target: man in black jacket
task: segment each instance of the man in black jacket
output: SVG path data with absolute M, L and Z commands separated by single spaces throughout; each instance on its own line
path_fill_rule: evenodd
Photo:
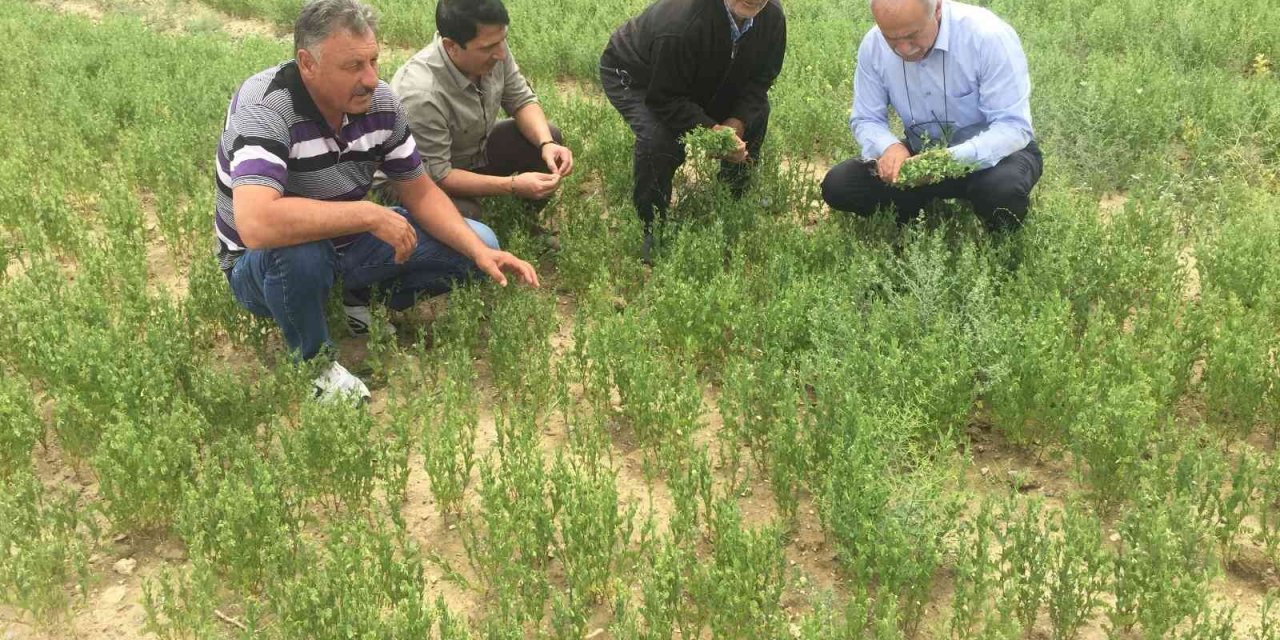
M 601 80 L 607 97 L 636 135 L 634 174 L 635 180 L 634 203 L 645 228 L 644 254 L 647 260 L 652 241 L 651 226 L 655 216 L 664 214 L 670 203 L 673 174 L 686 158 L 679 138 L 694 127 L 732 128 L 739 146 L 722 160 L 721 176 L 738 196 L 745 189 L 749 162 L 758 156 L 767 131 L 769 112 L 768 92 L 782 68 L 786 41 L 785 18 L 778 0 L 658 0 L 638 16 L 626 22 L 613 33 L 601 59 Z

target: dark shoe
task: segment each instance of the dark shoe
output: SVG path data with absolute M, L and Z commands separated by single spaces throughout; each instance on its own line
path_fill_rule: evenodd
M 645 231 L 643 241 L 641 252 L 641 259 L 643 264 L 652 266 L 652 248 L 654 243 L 654 239 L 652 231 Z

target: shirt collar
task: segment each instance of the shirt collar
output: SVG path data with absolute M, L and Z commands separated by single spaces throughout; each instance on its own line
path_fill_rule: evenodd
M 942 3 L 942 15 L 940 23 L 939 32 L 934 44 L 933 48 L 944 51 L 949 51 L 950 45 L 950 37 L 953 30 L 952 26 L 953 18 L 950 3 L 945 0 L 940 0 Z
M 297 60 L 286 62 L 280 72 L 280 78 L 289 91 L 294 108 L 299 114 L 320 122 L 325 122 L 308 90 L 303 82 Z
M 302 79 L 298 64 L 295 60 L 285 63 L 280 72 L 281 78 L 290 93 L 294 110 L 301 115 L 320 124 L 336 138 L 337 132 L 331 130 L 327 121 L 321 113 Z M 342 129 L 350 122 L 350 114 L 343 113 Z
M 434 36 L 427 59 L 427 66 L 445 71 L 445 75 L 452 81 L 458 90 L 464 90 L 474 85 L 464 72 L 458 69 L 444 48 L 442 36 L 437 32 Z
M 728 3 L 724 3 L 725 10 L 728 17 L 731 31 L 731 39 L 735 42 L 745 35 L 749 29 L 754 25 L 754 17 L 747 19 L 740 28 L 736 19 L 729 7 Z

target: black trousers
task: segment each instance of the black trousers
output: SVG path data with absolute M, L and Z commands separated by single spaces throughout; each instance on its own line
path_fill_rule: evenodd
M 490 133 L 485 148 L 485 164 L 479 167 L 465 169 L 474 173 L 491 176 L 509 176 L 516 173 L 531 172 L 547 173 L 551 171 L 541 156 L 541 149 L 524 137 L 513 119 L 509 118 L 498 122 Z M 449 196 L 464 217 L 477 219 L 485 216 L 479 197 Z M 387 206 L 401 206 L 397 196 L 390 185 L 384 183 L 375 189 L 375 200 Z M 526 200 L 527 209 L 535 214 L 547 206 L 550 200 Z M 563 136 L 559 128 L 549 123 L 549 129 L 553 140 L 558 144 L 563 144 Z
M 942 198 L 956 198 L 969 200 L 977 216 L 991 232 L 1010 231 L 1020 227 L 1026 217 L 1031 191 L 1040 178 L 1043 167 L 1042 155 L 1036 142 L 1032 141 L 1025 148 L 1010 155 L 994 166 L 963 177 L 903 190 L 887 184 L 876 175 L 875 163 L 855 158 L 837 165 L 828 172 L 822 184 L 823 198 L 832 209 L 867 217 L 893 204 L 899 224 L 908 222 L 933 201 Z
M 602 85 L 608 99 L 629 125 L 636 137 L 633 168 L 635 185 L 633 199 L 638 216 L 648 228 L 656 216 L 665 215 L 670 203 L 674 173 L 685 162 L 685 149 L 679 138 L 680 134 L 658 120 L 645 103 L 646 89 L 632 85 L 630 74 L 625 70 L 605 65 L 603 60 L 600 69 Z M 747 186 L 751 164 L 758 158 L 767 133 L 769 113 L 767 108 L 755 122 L 746 123 L 745 140 L 751 160 L 744 164 L 722 163 L 719 177 L 729 185 L 735 196 L 741 196 Z
M 528 172 L 550 173 L 550 169 L 542 158 L 542 151 L 538 146 L 528 140 L 520 131 L 514 119 L 505 119 L 498 122 L 490 133 L 485 148 L 485 165 L 469 170 L 476 173 L 493 176 L 508 176 L 515 173 Z M 557 144 L 563 144 L 563 135 L 556 125 L 548 124 L 553 141 Z

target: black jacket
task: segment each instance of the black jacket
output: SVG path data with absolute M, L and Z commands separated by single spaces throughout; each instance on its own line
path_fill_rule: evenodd
M 735 117 L 748 124 L 765 114 L 768 107 L 767 93 L 782 68 L 786 43 L 785 19 L 779 0 L 771 0 L 754 19 L 753 27 L 739 40 L 736 53 L 731 41 L 729 18 L 723 0 L 657 0 L 642 13 L 626 22 L 613 33 L 602 57 L 602 65 L 626 70 L 632 76 L 632 86 L 646 90 L 646 104 L 664 124 L 681 133 L 699 125 L 712 126 L 730 117 Z

